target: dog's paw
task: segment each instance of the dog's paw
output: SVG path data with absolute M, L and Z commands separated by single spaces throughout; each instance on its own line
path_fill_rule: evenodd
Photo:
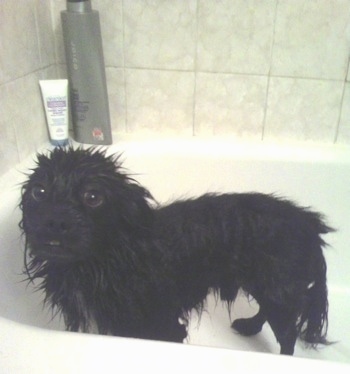
M 235 330 L 240 334 L 244 336 L 250 336 L 254 335 L 258 333 L 262 330 L 262 325 L 257 323 L 256 322 L 256 321 L 253 316 L 253 318 L 245 318 L 237 319 L 232 323 L 231 327 Z

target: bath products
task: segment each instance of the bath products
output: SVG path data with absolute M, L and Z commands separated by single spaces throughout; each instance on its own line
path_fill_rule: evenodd
M 62 146 L 67 144 L 68 140 L 68 80 L 64 79 L 60 80 L 41 80 L 39 83 L 41 89 L 49 133 L 52 144 Z
M 112 140 L 107 90 L 104 61 L 99 16 L 98 12 L 92 9 L 90 0 L 67 0 L 67 10 L 61 12 L 61 16 L 66 57 L 67 69 L 70 86 L 70 95 L 74 135 L 77 142 L 92 144 L 111 144 Z

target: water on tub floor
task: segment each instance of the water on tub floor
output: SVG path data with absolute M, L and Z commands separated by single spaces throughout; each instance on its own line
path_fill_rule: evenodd
M 249 300 L 242 294 L 240 294 L 231 309 L 230 316 L 224 303 L 217 301 L 213 295 L 209 295 L 207 301 L 207 307 L 199 321 L 198 316 L 195 312 L 192 313 L 189 328 L 189 335 L 187 339 L 187 344 L 218 347 L 249 351 L 253 351 L 269 353 L 279 353 L 280 348 L 268 323 L 265 323 L 262 331 L 257 335 L 250 337 L 241 336 L 230 327 L 233 320 L 237 318 L 248 317 L 255 315 L 258 310 L 258 304 L 253 300 Z M 329 346 L 320 346 L 317 350 L 308 348 L 300 340 L 296 343 L 294 356 L 301 357 L 330 360 L 335 361 L 350 362 L 350 353 L 349 346 L 350 340 L 348 336 L 349 330 L 344 326 L 337 326 L 336 321 L 332 321 L 330 312 L 330 326 L 328 332 L 328 337 L 330 341 L 337 341 L 337 343 Z M 344 295 L 336 295 L 332 294 L 330 297 L 330 306 L 336 297 L 343 297 Z M 335 305 L 340 305 L 338 301 Z

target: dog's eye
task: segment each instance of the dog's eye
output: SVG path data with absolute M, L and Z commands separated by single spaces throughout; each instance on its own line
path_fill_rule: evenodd
M 44 186 L 40 185 L 35 185 L 31 190 L 31 194 L 34 200 L 38 202 L 44 201 L 45 200 L 47 196 L 47 192 Z
M 99 191 L 93 190 L 89 190 L 91 191 L 85 191 L 83 194 L 83 203 L 87 206 L 92 208 L 96 208 L 100 206 L 104 203 L 104 197 Z

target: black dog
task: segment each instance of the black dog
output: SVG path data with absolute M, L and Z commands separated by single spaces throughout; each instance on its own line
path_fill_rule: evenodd
M 226 194 L 207 194 L 198 198 L 175 202 L 165 207 L 158 207 L 149 192 L 124 172 L 117 157 L 106 157 L 104 152 L 92 148 L 88 150 L 55 148 L 49 155 L 38 155 L 38 165 L 23 187 L 21 207 L 23 211 L 21 226 L 26 238 L 25 264 L 29 279 L 41 278 L 41 287 L 46 293 L 45 301 L 63 314 L 67 329 L 73 331 L 90 331 L 92 325 L 96 325 L 99 333 L 180 342 L 187 336 L 186 326 L 179 323 L 179 317 L 187 321 L 191 310 L 195 308 L 200 313 L 209 290 L 213 290 L 229 307 L 235 299 L 240 288 L 256 299 L 260 307 L 258 314 L 252 318 L 235 320 L 231 326 L 243 335 L 252 335 L 260 332 L 265 321 L 269 323 L 281 347 L 281 353 L 293 354 L 297 336 L 314 346 L 326 342 L 328 303 L 326 281 L 326 265 L 322 250 L 325 243 L 320 236 L 333 230 L 323 222 L 321 215 L 282 199 L 258 193 Z

